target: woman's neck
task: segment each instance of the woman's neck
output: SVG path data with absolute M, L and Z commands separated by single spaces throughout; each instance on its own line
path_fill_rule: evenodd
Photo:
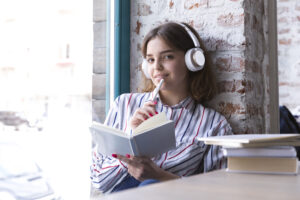
M 179 103 L 183 100 L 189 96 L 189 93 L 185 91 L 186 92 L 178 92 L 164 91 L 162 90 L 159 92 L 161 101 L 165 104 L 169 106 L 171 106 L 175 105 Z

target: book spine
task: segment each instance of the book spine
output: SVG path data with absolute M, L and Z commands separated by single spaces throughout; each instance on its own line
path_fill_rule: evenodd
M 140 154 L 137 143 L 136 142 L 135 137 L 131 137 L 130 140 L 130 145 L 132 150 L 132 154 L 135 156 L 140 156 Z

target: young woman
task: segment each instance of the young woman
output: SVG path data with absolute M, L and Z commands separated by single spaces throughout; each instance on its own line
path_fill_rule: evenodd
M 138 186 L 145 183 L 170 180 L 221 168 L 226 164 L 218 147 L 208 146 L 196 140 L 197 138 L 220 135 L 231 134 L 231 128 L 225 118 L 217 112 L 203 106 L 204 102 L 211 99 L 214 93 L 214 82 L 209 63 L 208 56 L 204 56 L 203 51 L 200 47 L 199 37 L 195 30 L 186 24 L 169 22 L 159 26 L 150 31 L 143 40 L 142 53 L 144 58 L 143 67 L 148 78 L 145 82 L 143 93 L 123 94 L 116 99 L 105 120 L 106 125 L 123 130 L 128 134 L 145 120 L 160 112 L 166 113 L 167 117 L 175 122 L 176 148 L 152 158 L 142 157 L 135 157 L 131 155 L 118 155 L 104 156 L 94 150 L 93 155 L 93 163 L 91 167 L 91 175 L 93 186 L 104 193 L 117 191 Z M 163 78 L 164 82 L 156 99 L 152 102 L 153 90 Z

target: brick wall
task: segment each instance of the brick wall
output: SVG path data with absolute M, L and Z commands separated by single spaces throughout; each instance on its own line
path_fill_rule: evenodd
M 292 110 L 298 106 L 300 106 L 300 53 L 300 0 L 277 0 L 278 26 L 278 55 L 279 83 L 279 101 L 280 105 L 285 105 Z
M 103 122 L 105 118 L 105 92 L 106 60 L 106 0 L 93 0 L 93 11 L 94 33 L 94 38 L 93 61 L 93 68 L 92 101 L 92 119 L 95 121 Z
M 234 0 L 167 0 L 163 1 L 149 0 L 132 0 L 131 10 L 131 90 L 134 92 L 138 90 L 141 74 L 140 65 L 142 61 L 140 49 L 142 40 L 146 33 L 152 28 L 157 25 L 167 21 L 180 21 L 187 22 L 197 30 L 204 42 L 206 48 L 213 58 L 215 74 L 218 82 L 218 95 L 208 104 L 225 115 L 232 125 L 235 133 L 260 133 L 272 131 L 272 121 L 270 116 L 273 116 L 271 106 L 273 104 L 270 91 L 273 91 L 273 87 L 277 88 L 276 84 L 269 84 L 274 82 L 270 75 L 277 69 L 276 63 L 269 63 L 273 58 L 268 47 L 271 42 L 276 42 L 273 37 L 269 37 L 268 32 L 269 27 L 268 14 L 270 11 L 268 1 Z M 275 115 L 279 112 L 274 111 Z

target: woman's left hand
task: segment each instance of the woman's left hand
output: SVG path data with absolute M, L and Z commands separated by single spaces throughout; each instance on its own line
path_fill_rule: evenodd
M 142 156 L 137 157 L 137 156 L 126 155 L 126 157 L 118 154 L 116 158 L 123 162 L 127 163 L 128 173 L 136 179 L 140 181 L 143 181 L 147 179 L 155 179 L 161 181 L 169 180 L 178 178 L 180 177 L 176 175 L 166 171 L 157 166 L 150 158 Z

